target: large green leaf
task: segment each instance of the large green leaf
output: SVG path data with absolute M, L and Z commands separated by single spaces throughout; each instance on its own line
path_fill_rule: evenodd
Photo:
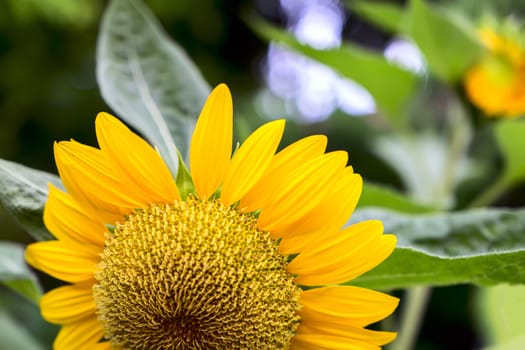
M 375 99 L 379 109 L 392 119 L 395 124 L 404 123 L 406 108 L 410 98 L 415 94 L 419 78 L 412 73 L 386 60 L 381 53 L 376 53 L 353 44 L 347 43 L 338 48 L 323 50 L 318 50 L 299 42 L 290 34 L 256 18 L 250 18 L 249 23 L 254 29 L 258 33 L 268 40 L 271 40 L 284 45 L 322 63 L 327 65 L 342 75 L 359 83 L 367 89 Z
M 0 159 L 0 201 L 4 206 L 17 220 L 21 225 L 31 236 L 37 240 L 47 240 L 53 238 L 44 226 L 42 218 L 43 207 L 47 198 L 48 188 L 48 184 L 51 183 L 58 187 L 62 186 L 58 177 L 54 175 L 40 170 L 32 169 L 16 163 Z
M 26 264 L 24 257 L 24 245 L 8 242 L 0 242 L 0 282 L 37 304 L 42 292 L 41 288 L 39 285 L 36 277 Z
M 112 0 L 104 15 L 98 40 L 97 55 L 97 77 L 102 95 L 106 101 L 120 117 L 144 134 L 159 151 L 176 177 L 178 166 L 176 146 L 183 156 L 187 156 L 189 143 L 196 119 L 209 92 L 210 88 L 182 48 L 168 38 L 161 28 L 157 21 L 140 0 Z
M 429 69 L 440 78 L 449 82 L 454 82 L 462 76 L 464 72 L 482 53 L 484 49 L 479 40 L 475 35 L 473 30 L 466 21 L 456 16 L 451 12 L 446 12 L 430 6 L 426 4 L 424 0 L 411 0 L 409 9 L 410 13 L 408 26 L 407 25 L 408 34 L 415 42 L 423 53 L 427 62 Z
M 385 226 L 385 232 L 395 233 L 398 238 L 398 245 L 394 252 L 385 262 L 351 283 L 382 289 L 402 288 L 418 285 L 448 285 L 462 283 L 472 283 L 480 285 L 489 285 L 501 283 L 525 284 L 525 210 L 500 210 L 478 209 L 452 213 L 413 215 L 402 214 L 378 208 L 369 208 L 356 211 L 352 218 L 352 222 L 358 222 L 367 219 L 381 219 Z

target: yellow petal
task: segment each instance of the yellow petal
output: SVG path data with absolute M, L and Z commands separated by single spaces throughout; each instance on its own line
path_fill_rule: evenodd
M 477 64 L 467 71 L 464 82 L 465 86 L 465 90 L 470 100 L 487 114 L 491 116 L 505 114 L 508 106 L 511 100 L 509 97 L 509 93 L 512 89 L 512 81 L 506 82 L 507 83 L 498 82 L 497 76 L 495 77 L 493 72 L 491 72 L 491 65 L 483 64 Z
M 309 232 L 320 230 L 324 227 L 333 228 L 341 228 L 348 221 L 358 202 L 362 189 L 362 179 L 360 175 L 353 173 L 351 168 L 347 168 L 340 178 L 336 180 L 333 184 L 326 189 L 326 194 L 318 205 L 286 229 L 290 234 L 299 235 Z
M 307 233 L 308 234 L 295 235 L 281 239 L 278 248 L 280 253 L 284 255 L 296 254 L 300 253 L 304 251 L 315 242 L 327 240 L 340 235 L 340 229 L 336 228 L 321 228 L 321 229 Z
M 337 151 L 339 152 L 332 152 L 312 160 L 288 174 L 282 174 L 280 178 L 276 177 L 273 182 L 274 183 L 265 190 L 273 194 L 262 209 L 258 221 L 258 227 L 262 230 L 269 231 L 274 238 L 281 237 L 286 237 L 286 233 L 285 229 L 292 223 L 298 220 L 318 204 L 324 196 L 324 191 L 334 180 L 345 167 L 347 160 L 347 152 Z
M 301 334 L 295 335 L 292 339 L 290 347 L 291 350 L 332 350 L 336 349 L 353 350 L 378 350 L 382 349 L 378 346 L 367 343 L 363 341 L 350 340 L 346 338 L 322 334 L 314 331 L 310 331 L 306 334 Z
M 270 163 L 274 155 L 283 134 L 285 122 L 284 120 L 277 120 L 263 125 L 253 132 L 241 146 L 232 159 L 224 180 L 221 192 L 221 202 L 225 205 L 230 205 L 236 202 L 242 198 L 263 175 Z
M 95 306 L 93 296 L 91 283 L 77 284 L 59 287 L 45 294 L 40 301 L 40 306 L 42 315 L 47 321 L 58 324 L 62 324 L 71 323 L 90 316 L 95 318 Z
M 324 196 L 318 204 L 305 213 L 295 221 L 281 227 L 279 230 L 285 232 L 279 236 L 292 238 L 293 242 L 300 243 L 292 247 L 293 253 L 297 253 L 301 252 L 311 239 L 307 234 L 319 235 L 319 232 L 340 229 L 349 219 L 359 199 L 362 189 L 362 179 L 358 174 L 354 174 L 349 166 L 345 171 L 326 188 Z M 283 238 L 281 250 L 291 242 Z
M 105 342 L 98 343 L 94 345 L 93 345 L 92 349 L 95 350 L 109 350 L 113 349 L 110 342 L 109 341 L 105 341 Z
M 122 182 L 111 169 L 106 158 L 100 150 L 72 141 L 64 141 L 54 144 L 55 158 L 60 177 L 67 190 L 76 201 L 80 203 L 90 211 L 95 213 L 107 223 L 112 223 L 119 220 L 133 209 L 142 206 L 140 201 L 127 194 L 131 191 L 124 188 Z
M 380 346 L 388 343 L 395 339 L 397 333 L 375 331 L 354 327 L 348 327 L 342 329 L 336 325 L 320 325 L 312 326 L 305 323 L 301 323 L 298 329 L 298 334 L 293 337 L 291 349 L 344 349 L 355 350 L 380 350 Z
M 49 230 L 57 239 L 79 244 L 89 244 L 99 246 L 103 246 L 106 229 L 103 223 L 90 217 L 70 195 L 58 189 L 52 185 L 49 185 L 49 193 L 47 201 L 45 205 L 43 217 L 45 225 Z
M 341 283 L 351 280 L 370 270 L 382 262 L 391 254 L 395 247 L 396 239 L 394 235 L 384 235 L 382 223 L 378 221 L 367 221 L 350 226 L 342 231 L 338 237 L 313 242 L 300 254 L 288 264 L 288 271 L 299 275 L 296 279 L 296 284 L 309 285 L 321 285 Z
M 309 161 L 322 155 L 325 150 L 327 142 L 326 136 L 322 135 L 316 135 L 307 137 L 293 143 L 275 155 L 272 160 L 265 174 L 241 200 L 240 207 L 247 211 L 254 211 L 261 208 L 266 204 L 268 200 L 274 194 L 267 190 L 271 187 L 272 181 L 284 174 L 288 174 L 303 165 Z
M 363 288 L 352 286 L 331 286 L 329 287 L 311 289 L 301 293 L 301 303 L 303 307 L 299 312 L 301 318 L 301 322 L 308 324 L 340 324 L 343 328 L 347 326 L 359 327 L 363 327 L 383 319 L 390 315 L 398 305 L 399 299 L 383 293 Z
M 189 162 L 192 177 L 196 191 L 201 197 L 206 198 L 210 197 L 217 189 L 224 178 L 226 172 L 228 167 L 232 151 L 233 125 L 233 110 L 231 94 L 228 88 L 225 84 L 220 84 L 212 91 L 205 104 L 197 121 L 195 129 L 191 141 Z
M 96 119 L 96 130 L 98 142 L 103 153 L 107 155 L 113 170 L 119 169 L 123 177 L 127 177 L 134 186 L 127 189 L 130 193 L 143 193 L 145 197 L 144 199 L 146 203 L 170 203 L 180 198 L 174 179 L 169 169 L 158 152 L 140 137 L 127 128 L 124 124 L 114 117 L 106 113 L 99 113 Z
M 102 251 L 97 251 L 86 245 L 79 245 L 58 241 L 48 241 L 35 243 L 28 245 L 25 253 L 26 261 L 34 267 L 58 279 L 71 283 L 75 283 L 92 280 L 94 277 L 96 266 L 100 260 L 99 253 Z
M 294 337 L 291 341 L 289 350 L 334 350 L 334 348 L 332 348 L 322 347 L 318 345 L 314 345 L 307 342 L 306 342 L 300 338 L 298 340 L 295 335 Z M 357 347 L 352 348 L 346 347 L 343 349 L 348 350 L 364 350 L 361 348 L 355 348 Z
M 289 349 L 292 350 L 331 350 L 333 349 L 328 349 L 324 347 L 312 346 L 314 345 L 308 344 L 302 344 L 301 341 L 295 341 L 292 339 Z
M 362 191 L 362 179 L 359 174 L 354 174 L 351 167 L 347 167 L 338 179 L 326 189 L 326 194 L 319 204 L 298 220 L 281 229 L 285 234 L 279 245 L 279 250 L 283 255 L 300 253 L 305 250 L 307 246 L 316 244 L 320 241 L 327 241 L 331 239 L 335 236 L 339 236 L 339 229 L 347 222 L 356 206 Z
M 305 321 L 303 329 L 298 330 L 299 334 L 311 333 L 316 334 L 323 334 L 329 336 L 336 337 L 340 339 L 346 339 L 346 342 L 351 343 L 357 343 L 375 346 L 380 346 L 389 343 L 395 339 L 397 335 L 395 332 L 380 331 L 376 331 L 358 327 L 347 326 L 337 323 L 333 324 L 323 323 L 312 323 L 314 322 L 306 323 Z
M 88 317 L 72 323 L 64 325 L 59 332 L 54 342 L 53 347 L 54 350 L 69 350 L 73 349 L 78 350 L 107 349 L 106 345 L 96 345 L 103 338 L 103 330 L 98 320 L 94 314 L 92 317 Z

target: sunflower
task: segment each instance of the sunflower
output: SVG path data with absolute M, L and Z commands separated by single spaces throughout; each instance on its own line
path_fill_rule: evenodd
M 391 296 L 363 288 L 339 284 L 353 279 L 382 262 L 395 249 L 395 236 L 383 234 L 381 221 L 367 221 L 344 227 L 360 196 L 363 181 L 347 164 L 347 153 L 340 151 L 325 153 L 326 137 L 318 135 L 302 139 L 276 153 L 284 128 L 284 120 L 270 121 L 254 131 L 232 155 L 232 100 L 228 88 L 223 84 L 215 88 L 204 105 L 190 143 L 191 191 L 182 192 L 157 151 L 114 117 L 102 112 L 96 117 L 97 148 L 70 141 L 56 143 L 54 150 L 58 170 L 66 192 L 50 185 L 43 221 L 57 240 L 34 243 L 27 247 L 26 259 L 34 267 L 68 284 L 50 291 L 41 298 L 40 306 L 44 319 L 62 326 L 54 342 L 54 349 L 377 349 L 395 338 L 395 333 L 371 330 L 364 327 L 389 316 L 399 301 Z
M 502 35 L 487 27 L 483 27 L 479 33 L 481 41 L 488 51 L 480 61 L 467 71 L 464 80 L 464 84 L 467 95 L 474 105 L 484 111 L 487 116 L 497 116 L 516 117 L 525 114 L 525 48 L 511 35 Z

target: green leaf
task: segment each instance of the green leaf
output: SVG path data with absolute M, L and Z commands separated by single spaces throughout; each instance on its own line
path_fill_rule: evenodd
M 44 226 L 42 216 L 44 204 L 47 198 L 48 190 L 48 184 L 51 183 L 58 187 L 62 187 L 60 180 L 57 176 L 40 170 L 32 169 L 16 163 L 0 159 L 0 201 L 4 206 L 17 220 L 26 231 L 36 240 L 46 240 L 53 239 L 53 237 Z
M 53 340 L 55 337 L 59 328 L 57 325 L 53 325 L 43 320 L 38 306 L 33 303 L 14 293 L 0 285 L 0 349 L 27 350 L 38 350 L 51 349 Z
M 495 128 L 495 135 L 501 151 L 503 155 L 505 162 L 504 172 L 502 176 L 507 183 L 516 183 L 524 179 L 525 179 L 525 158 L 523 155 L 523 150 L 525 150 L 525 120 L 521 119 L 515 120 L 503 120 L 498 123 Z
M 503 170 L 499 177 L 480 193 L 470 204 L 471 207 L 486 206 L 492 203 L 513 186 L 521 182 L 525 179 L 525 159 L 523 158 L 522 151 L 525 147 L 525 138 L 522 137 L 525 135 L 525 120 L 503 120 L 498 122 L 495 127 L 495 137 L 504 159 L 504 165 Z
M 430 71 L 440 78 L 451 83 L 456 82 L 470 66 L 483 53 L 484 49 L 471 24 L 451 11 L 447 11 L 427 5 L 424 0 L 411 0 L 408 7 L 404 9 L 391 3 L 360 1 L 352 2 L 351 8 L 355 10 L 361 15 L 376 24 L 389 31 L 407 36 L 415 42 L 424 55 Z
M 381 289 L 403 288 L 418 285 L 448 285 L 462 283 L 471 283 L 481 285 L 491 285 L 499 283 L 525 284 L 525 209 L 513 210 L 477 209 L 459 212 L 417 215 L 409 215 L 381 209 L 369 208 L 355 211 L 351 221 L 358 222 L 367 219 L 380 219 L 384 224 L 386 232 L 395 233 L 398 239 L 397 247 L 392 255 L 376 268 L 350 283 Z
M 355 11 L 361 16 L 367 19 L 373 23 L 386 30 L 394 33 L 399 32 L 402 26 L 404 13 L 403 8 L 390 2 L 372 1 L 374 2 L 366 1 L 347 1 L 351 9 Z
M 103 98 L 119 116 L 138 130 L 158 149 L 175 177 L 178 169 L 177 148 L 183 156 L 187 156 L 192 132 L 201 108 L 208 95 L 210 88 L 183 49 L 168 38 L 157 21 L 140 0 L 112 0 L 104 15 L 98 40 L 97 55 L 97 78 Z
M 248 22 L 256 32 L 266 39 L 271 40 L 297 51 L 332 68 L 343 76 L 354 80 L 366 88 L 374 98 L 380 110 L 390 117 L 395 124 L 404 123 L 407 104 L 415 92 L 418 85 L 419 78 L 412 73 L 386 60 L 381 53 L 376 53 L 346 42 L 339 48 L 323 50 L 318 50 L 299 42 L 290 34 L 256 18 L 250 18 Z
M 427 205 L 438 208 L 449 208 L 454 201 L 451 189 L 455 184 L 454 180 L 458 174 L 459 165 L 452 162 L 449 153 L 447 139 L 435 133 L 422 131 L 417 134 L 409 136 L 400 134 L 377 137 L 373 141 L 372 151 L 393 169 L 395 170 L 402 180 L 409 197 Z M 462 165 L 466 163 L 465 158 L 460 158 L 456 161 Z M 450 179 L 450 185 L 446 180 L 448 175 Z
M 502 344 L 490 348 L 491 350 L 502 349 L 522 349 L 525 345 L 525 333 L 523 326 L 525 323 L 525 286 L 521 285 L 514 286 L 504 285 L 499 285 L 494 287 L 479 289 L 477 296 L 477 305 L 476 310 L 482 327 L 480 334 L 484 335 L 485 340 L 493 344 Z M 509 347 L 511 343 L 516 347 Z M 521 344 L 521 346 L 516 345 Z
M 524 349 L 525 347 L 525 334 L 523 334 L 523 335 L 515 337 L 508 341 L 492 346 L 482 349 L 485 350 L 511 350 Z
M 410 213 L 426 213 L 435 211 L 435 209 L 413 201 L 393 189 L 384 186 L 368 183 L 363 184 L 363 190 L 358 204 L 358 208 L 363 208 L 373 206 L 377 207 L 379 206 L 386 209 L 391 209 L 399 212 Z
M 44 350 L 47 348 L 39 343 L 22 324 L 17 323 L 7 314 L 1 311 L 0 312 L 0 338 L 1 336 L 0 344 L 3 349 L 13 349 L 36 350 Z
M 5 285 L 11 289 L 22 295 L 31 301 L 37 304 L 42 294 L 42 290 L 36 278 L 36 277 L 26 264 L 24 256 L 24 245 L 8 242 L 0 242 L 0 281 Z
M 452 14 L 452 12 L 446 12 L 428 5 L 422 0 L 411 0 L 409 9 L 410 13 L 408 26 L 407 27 L 409 36 L 414 40 L 424 55 L 430 70 L 438 77 L 451 83 L 456 82 L 463 74 L 466 69 L 483 53 L 484 49 L 473 30 L 466 21 Z

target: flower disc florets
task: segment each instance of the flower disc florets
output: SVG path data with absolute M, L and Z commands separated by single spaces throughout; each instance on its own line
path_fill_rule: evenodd
M 286 270 L 287 258 L 278 252 L 277 245 L 268 234 L 256 228 L 256 219 L 253 215 L 222 205 L 218 200 L 203 200 L 190 197 L 185 201 L 177 201 L 172 204 L 152 205 L 144 209 L 137 209 L 107 237 L 94 288 L 94 297 L 98 316 L 105 330 L 105 335 L 116 349 L 278 349 L 287 348 L 298 324 L 299 295 L 300 290 L 293 282 L 293 277 Z

